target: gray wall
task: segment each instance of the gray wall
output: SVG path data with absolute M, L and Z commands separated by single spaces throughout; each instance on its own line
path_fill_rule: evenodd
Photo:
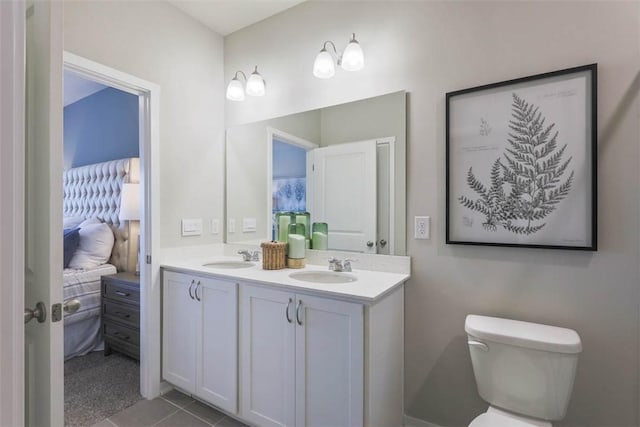
M 225 38 L 225 81 L 236 71 L 257 63 L 268 80 L 268 94 L 251 106 L 226 102 L 226 121 L 229 126 L 331 105 L 400 90 L 408 90 L 407 143 L 407 218 L 411 225 L 414 214 L 432 216 L 432 239 L 424 242 L 408 239 L 407 246 L 414 267 L 406 290 L 405 375 L 405 404 L 408 415 L 444 426 L 465 425 L 485 407 L 476 394 L 462 326 L 467 313 L 496 315 L 575 328 L 580 334 L 584 344 L 568 414 L 561 426 L 629 426 L 638 424 L 639 248 L 639 199 L 638 100 L 640 60 L 639 2 L 323 2 L 309 1 Z M 445 157 L 445 92 L 595 62 L 599 63 L 599 252 L 593 253 L 570 251 L 449 246 L 444 243 Z M 325 40 L 333 40 L 342 50 L 354 31 L 365 52 L 366 68 L 355 74 L 338 69 L 333 80 L 314 79 L 311 71 L 313 60 Z
M 138 97 L 114 88 L 107 88 L 64 107 L 64 168 L 67 169 L 105 161 L 139 156 Z

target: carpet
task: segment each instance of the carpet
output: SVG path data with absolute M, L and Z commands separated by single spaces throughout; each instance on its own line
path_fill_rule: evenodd
M 105 357 L 103 351 L 97 351 L 84 356 L 77 357 L 65 362 L 64 373 L 64 404 L 65 426 L 90 426 L 115 414 L 141 400 L 139 389 L 140 374 L 138 361 L 115 352 Z

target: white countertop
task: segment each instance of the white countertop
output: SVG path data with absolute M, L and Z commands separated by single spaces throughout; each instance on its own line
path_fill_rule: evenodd
M 409 274 L 374 271 L 354 269 L 349 274 L 358 277 L 357 281 L 345 283 L 313 283 L 294 279 L 288 276 L 293 272 L 306 271 L 328 271 L 328 266 L 308 265 L 302 269 L 262 270 L 262 261 L 256 262 L 254 267 L 232 269 L 226 268 L 204 267 L 203 264 L 219 261 L 240 261 L 240 256 L 211 256 L 207 257 L 196 257 L 186 260 L 177 260 L 165 259 L 160 266 L 170 270 L 201 275 L 213 275 L 221 278 L 234 279 L 253 284 L 263 284 L 295 291 L 334 297 L 367 304 L 371 304 L 381 299 L 409 279 Z

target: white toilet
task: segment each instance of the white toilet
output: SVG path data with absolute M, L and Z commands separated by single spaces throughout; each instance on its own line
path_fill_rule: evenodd
M 582 350 L 581 340 L 577 333 L 570 329 L 513 320 L 475 315 L 467 315 L 465 325 L 473 368 L 480 396 L 491 405 L 487 411 L 474 419 L 468 427 L 552 427 L 551 421 L 557 421 L 564 418 L 572 390 L 579 354 Z

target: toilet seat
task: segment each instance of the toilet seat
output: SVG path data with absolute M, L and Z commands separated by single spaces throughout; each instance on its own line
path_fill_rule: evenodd
M 487 411 L 474 419 L 468 427 L 552 427 L 551 423 L 544 421 L 521 416 L 498 409 L 499 408 L 490 407 Z

